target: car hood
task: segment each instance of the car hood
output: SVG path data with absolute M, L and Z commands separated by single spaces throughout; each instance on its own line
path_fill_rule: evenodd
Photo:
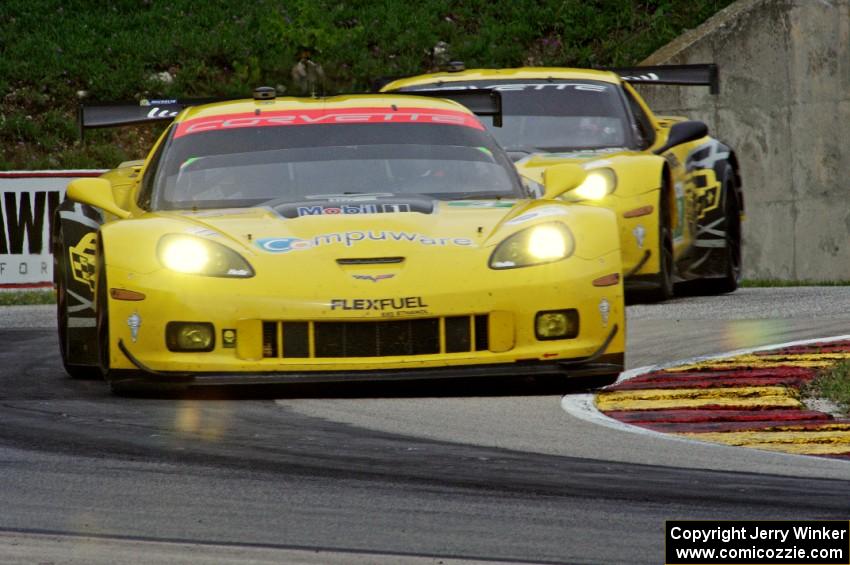
M 347 209 L 336 203 L 323 203 L 316 209 L 291 212 L 278 206 L 190 211 L 167 211 L 149 212 L 137 218 L 110 222 L 103 226 L 101 239 L 111 266 L 140 274 L 156 272 L 163 268 L 158 256 L 163 235 L 185 234 L 225 245 L 243 256 L 258 271 L 277 273 L 319 272 L 331 265 L 399 264 L 418 265 L 426 271 L 440 265 L 441 272 L 455 271 L 461 276 L 469 273 L 470 265 L 484 264 L 496 245 L 515 233 L 539 224 L 556 221 L 566 224 L 573 234 L 576 258 L 592 259 L 617 250 L 620 240 L 599 227 L 609 225 L 614 213 L 605 209 L 549 200 L 495 199 L 479 200 L 435 201 L 424 211 L 359 210 Z M 132 253 L 118 251 L 132 249 Z
M 568 206 L 551 202 L 512 199 L 437 201 L 428 200 L 395 199 L 340 203 L 323 201 L 319 202 L 288 203 L 276 206 L 234 209 L 220 209 L 189 212 L 159 212 L 154 215 L 160 232 L 184 233 L 225 240 L 240 251 L 252 255 L 299 255 L 309 251 L 309 255 L 345 258 L 403 255 L 432 249 L 444 252 L 485 248 L 497 244 L 507 234 L 534 221 L 541 214 L 532 212 L 544 206 L 546 216 L 569 216 Z

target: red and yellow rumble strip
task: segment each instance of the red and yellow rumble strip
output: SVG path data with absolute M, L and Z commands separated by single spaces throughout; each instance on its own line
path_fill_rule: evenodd
M 802 345 L 702 362 L 649 372 L 607 388 L 596 395 L 596 407 L 608 416 L 624 423 L 701 440 L 782 452 L 850 459 L 850 419 L 837 419 L 828 414 L 807 410 L 800 400 L 800 388 L 815 377 L 820 369 L 850 358 L 850 340 Z

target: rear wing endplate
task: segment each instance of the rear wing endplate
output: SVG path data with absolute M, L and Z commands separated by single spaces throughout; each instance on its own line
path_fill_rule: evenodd
M 466 107 L 475 114 L 479 116 L 492 116 L 494 127 L 502 127 L 502 98 L 498 91 L 486 89 L 471 90 L 455 89 L 426 89 L 406 92 L 401 94 L 448 99 L 457 102 Z
M 655 84 L 697 86 L 709 86 L 711 94 L 719 94 L 719 79 L 718 68 L 716 64 L 694 64 L 692 65 L 668 65 L 610 68 L 602 69 L 617 73 L 622 80 L 634 84 Z

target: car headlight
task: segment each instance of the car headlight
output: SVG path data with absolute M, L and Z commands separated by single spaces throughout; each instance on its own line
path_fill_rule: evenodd
M 566 195 L 575 199 L 588 200 L 600 200 L 615 191 L 617 183 L 617 177 L 613 170 L 608 168 L 600 168 L 589 171 L 584 181 L 576 188 L 566 193 Z
M 176 272 L 206 276 L 247 278 L 255 276 L 253 269 L 247 261 L 236 252 L 222 244 L 193 236 L 174 234 L 162 236 L 158 246 L 158 254 L 160 262 L 167 268 Z
M 489 266 L 494 269 L 506 269 L 524 267 L 552 262 L 567 258 L 573 253 L 574 247 L 573 237 L 567 226 L 559 222 L 552 222 L 535 226 L 516 233 L 508 237 L 498 245 L 490 257 Z

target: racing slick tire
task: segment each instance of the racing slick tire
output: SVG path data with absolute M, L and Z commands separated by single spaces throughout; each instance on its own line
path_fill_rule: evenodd
M 136 388 L 127 385 L 120 380 L 114 380 L 113 372 L 110 368 L 111 363 L 110 359 L 109 298 L 104 255 L 101 247 L 99 246 L 99 258 L 97 266 L 95 308 L 96 306 L 96 327 L 98 358 L 100 373 L 103 379 L 108 383 L 113 394 L 121 396 L 132 396 Z
M 100 370 L 102 377 L 109 382 L 110 360 L 110 348 L 109 325 L 108 298 L 105 264 L 104 266 L 105 259 L 101 253 L 100 255 L 97 268 L 96 287 L 96 298 L 95 302 L 96 312 L 96 326 L 98 361 Z
M 696 295 L 715 295 L 733 292 L 738 288 L 741 276 L 742 255 L 741 248 L 742 244 L 741 229 L 741 209 L 739 204 L 735 173 L 730 163 L 725 161 L 718 164 L 717 175 L 721 182 L 721 193 L 723 216 L 722 228 L 725 244 L 720 251 L 715 275 L 705 278 L 689 281 L 683 288 L 685 294 Z
M 98 366 L 75 363 L 71 350 L 71 338 L 73 330 L 69 325 L 68 286 L 71 286 L 66 258 L 66 251 L 63 244 L 59 243 L 53 251 L 57 307 L 57 324 L 59 344 L 61 359 L 65 372 L 73 379 L 99 379 L 101 374 Z M 60 228 L 57 240 L 62 241 L 62 232 Z
M 720 167 L 720 176 L 722 184 L 722 192 L 724 216 L 725 247 L 724 272 L 722 277 L 702 281 L 705 294 L 719 294 L 733 292 L 738 288 L 741 275 L 742 256 L 741 249 L 741 220 L 735 180 L 735 175 L 731 165 L 727 162 L 721 162 Z
M 657 252 L 659 256 L 659 271 L 654 277 L 655 288 L 640 293 L 644 299 L 651 302 L 660 302 L 671 298 L 674 293 L 674 267 L 673 231 L 670 213 L 670 190 L 663 189 L 659 197 L 659 219 L 658 223 L 659 235 L 659 246 Z

